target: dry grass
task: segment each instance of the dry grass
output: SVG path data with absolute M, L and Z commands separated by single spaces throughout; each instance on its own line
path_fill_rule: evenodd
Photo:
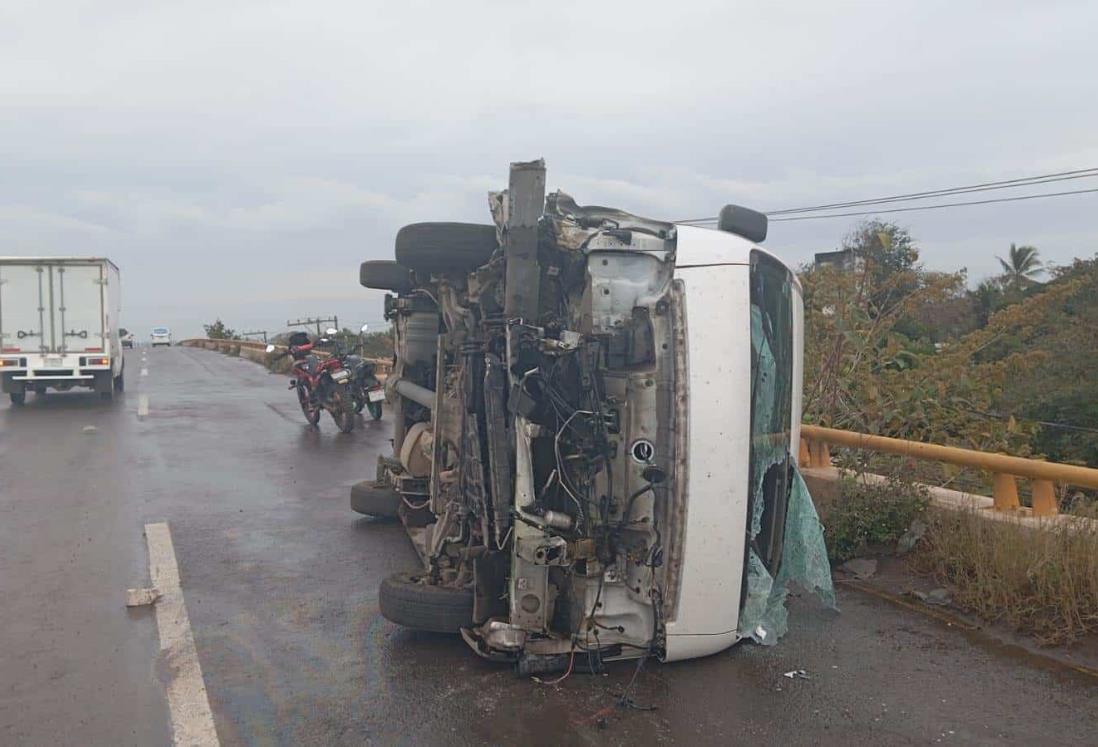
M 930 510 L 927 517 L 929 528 L 913 560 L 919 570 L 932 574 L 941 582 L 953 586 L 955 602 L 983 619 L 1004 624 L 1017 631 L 1032 634 L 1040 643 L 1050 645 L 1070 642 L 1088 633 L 1098 632 L 1098 527 L 1092 523 L 1074 532 L 1062 524 L 1036 529 L 1009 522 L 988 521 L 971 512 Z

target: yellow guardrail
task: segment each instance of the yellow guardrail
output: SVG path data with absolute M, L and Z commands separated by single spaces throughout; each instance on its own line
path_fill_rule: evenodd
M 993 475 L 993 500 L 995 511 L 1017 511 L 1020 507 L 1016 479 L 1023 478 L 1031 480 L 1032 510 L 1034 516 L 1055 516 L 1058 512 L 1055 483 L 1098 489 L 1098 469 L 912 441 L 805 424 L 801 426 L 801 447 L 800 462 L 811 467 L 831 467 L 830 445 L 891 454 L 927 461 L 933 461 L 986 470 Z

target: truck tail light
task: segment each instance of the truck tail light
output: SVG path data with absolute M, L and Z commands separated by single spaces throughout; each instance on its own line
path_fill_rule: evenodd
M 84 365 L 91 366 L 102 366 L 109 365 L 110 361 L 109 357 L 88 357 Z
M 9 367 L 18 367 L 20 362 L 19 359 L 0 359 L 0 368 Z

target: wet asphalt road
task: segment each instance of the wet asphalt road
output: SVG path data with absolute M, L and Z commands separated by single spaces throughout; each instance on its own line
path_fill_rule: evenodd
M 936 621 L 856 592 L 840 592 L 841 614 L 821 609 L 809 599 L 794 599 L 790 634 L 775 648 L 743 645 L 704 660 L 646 667 L 638 679 L 633 701 L 649 711 L 615 705 L 634 665 L 617 664 L 607 676 L 574 676 L 557 687 L 538 685 L 478 659 L 456 638 L 403 631 L 378 616 L 376 594 L 380 578 L 417 562 L 400 526 L 359 517 L 346 507 L 349 484 L 372 473 L 375 455 L 388 447 L 388 422 L 361 421 L 354 434 L 340 435 L 326 414 L 318 431 L 307 428 L 284 379 L 246 361 L 202 350 L 177 348 L 148 351 L 148 376 L 139 376 L 141 351 L 128 353 L 126 394 L 110 406 L 91 393 L 49 394 L 17 410 L 0 403 L 0 744 L 170 744 L 171 736 L 153 613 L 123 608 L 124 590 L 149 582 L 142 525 L 164 519 L 171 524 L 183 587 L 219 737 L 223 744 L 729 744 L 912 744 L 941 743 L 1080 744 L 1098 742 L 1097 681 L 1042 668 L 972 640 Z M 801 669 L 812 679 L 787 679 L 782 673 Z M 140 396 L 148 397 L 148 415 L 138 416 Z

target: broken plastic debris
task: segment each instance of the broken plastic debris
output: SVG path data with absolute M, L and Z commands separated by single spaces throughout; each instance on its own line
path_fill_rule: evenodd
M 804 669 L 797 670 L 792 670 L 783 674 L 784 677 L 791 679 L 798 678 L 807 680 L 811 679 L 811 678 Z
M 148 588 L 131 588 L 127 590 L 127 594 L 126 607 L 132 607 L 147 606 L 155 603 L 161 595 L 160 591 L 154 587 Z

